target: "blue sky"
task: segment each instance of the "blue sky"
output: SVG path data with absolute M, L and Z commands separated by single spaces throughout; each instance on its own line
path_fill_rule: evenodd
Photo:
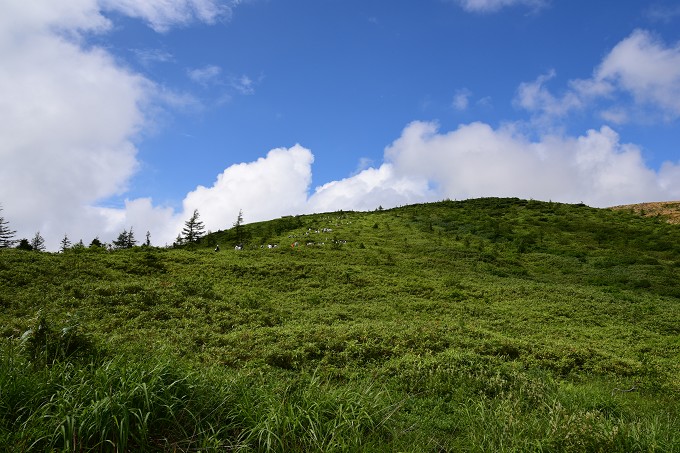
M 603 206 L 680 198 L 680 5 L 677 1 L 485 0 L 358 1 L 338 0 L 70 0 L 70 8 L 56 7 L 49 1 L 0 0 L 4 15 L 0 22 L 0 94 L 5 120 L 0 116 L 0 151 L 6 164 L 0 171 L 3 215 L 23 238 L 40 231 L 54 247 L 63 234 L 88 242 L 96 236 L 109 241 L 125 228 L 150 232 L 157 245 L 171 242 L 193 210 L 198 209 L 210 230 L 229 228 L 242 208 L 246 222 L 286 215 L 340 209 L 372 209 L 418 202 L 486 196 L 514 196 Z

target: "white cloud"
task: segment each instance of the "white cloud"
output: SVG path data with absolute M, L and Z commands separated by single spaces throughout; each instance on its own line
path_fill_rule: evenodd
M 153 85 L 147 80 L 118 66 L 109 54 L 98 48 L 85 50 L 74 43 L 54 34 L 44 32 L 20 37 L 3 35 L 0 41 L 0 59 L 3 63 L 0 72 L 0 109 L 3 113 L 3 120 L 0 124 L 0 155 L 4 164 L 0 167 L 0 198 L 5 206 L 22 220 L 17 229 L 23 230 L 30 224 L 46 237 L 62 234 L 46 225 L 40 226 L 43 219 L 62 219 L 101 198 L 124 192 L 128 179 L 137 168 L 136 151 L 132 139 L 147 121 L 142 110 L 153 90 Z
M 467 124 L 447 133 L 440 133 L 434 123 L 410 123 L 385 151 L 384 162 L 375 168 L 365 168 L 350 177 L 322 185 L 310 194 L 313 154 L 302 146 L 274 149 L 258 161 L 233 165 L 222 172 L 211 187 L 198 187 L 184 198 L 182 212 L 154 205 L 150 199 L 127 200 L 120 209 L 97 207 L 99 201 L 123 192 L 138 166 L 135 141 L 140 131 L 155 122 L 154 102 L 185 108 L 196 102 L 192 97 L 171 92 L 123 66 L 105 49 L 86 46 L 80 33 L 106 32 L 111 26 L 95 0 L 73 0 L 64 5 L 46 0 L 23 2 L 0 0 L 0 110 L 4 118 L 0 125 L 0 199 L 5 217 L 21 237 L 30 237 L 39 229 L 53 250 L 66 232 L 73 242 L 82 238 L 87 243 L 97 234 L 105 242 L 115 238 L 122 229 L 133 227 L 140 241 L 148 229 L 155 245 L 171 243 L 195 207 L 209 230 L 229 228 L 242 208 L 248 223 L 290 214 L 345 209 L 371 209 L 445 198 L 508 196 L 578 202 L 601 206 L 680 197 L 680 164 L 667 161 L 658 172 L 646 167 L 637 146 L 620 143 L 618 135 L 607 126 L 578 137 L 548 136 L 533 141 L 509 128 L 495 129 L 484 123 Z M 565 96 L 553 96 L 546 87 L 551 73 L 519 89 L 517 103 L 530 110 L 562 115 L 587 103 L 620 92 L 629 93 L 638 105 L 654 106 L 672 118 L 680 115 L 678 48 L 665 46 L 646 32 L 637 31 L 614 48 L 589 79 L 572 81 Z M 159 0 L 140 2 L 106 0 L 107 8 L 142 18 L 159 31 L 191 20 L 214 21 L 226 14 L 221 3 L 206 0 L 186 1 Z M 244 95 L 252 92 L 255 82 L 245 75 L 225 82 Z M 205 81 L 220 75 L 219 67 L 206 67 L 194 76 Z M 624 122 L 627 112 L 612 105 L 601 114 Z
M 566 92 L 560 97 L 554 96 L 546 86 L 548 82 L 556 77 L 556 73 L 553 69 L 547 73 L 539 76 L 535 81 L 522 83 L 518 86 L 517 94 L 514 101 L 516 105 L 532 112 L 538 112 L 550 119 L 563 117 L 572 111 L 583 108 L 591 97 L 597 94 L 606 95 L 609 90 L 607 86 L 602 84 L 597 85 L 583 81 L 571 81 L 569 85 L 573 88 Z
M 567 90 L 559 96 L 553 95 L 545 84 L 556 76 L 554 71 L 538 77 L 534 82 L 523 83 L 519 86 L 515 100 L 516 105 L 535 113 L 548 120 L 563 117 L 573 111 L 591 107 L 597 108 L 602 102 L 608 105 L 599 113 L 603 118 L 619 123 L 639 117 L 649 120 L 649 115 L 657 115 L 666 120 L 673 120 L 680 117 L 680 45 L 667 46 L 647 31 L 637 30 L 620 42 L 609 52 L 595 70 L 591 78 L 573 80 L 569 81 Z M 632 105 L 625 97 L 632 96 Z
M 139 18 L 148 22 L 149 26 L 158 32 L 165 32 L 174 26 L 181 26 L 196 21 L 208 23 L 213 23 L 221 19 L 228 19 L 232 11 L 231 7 L 219 0 L 99 0 L 104 9 L 120 12 L 130 17 Z
M 102 32 L 110 28 L 111 24 L 101 13 L 96 0 L 74 0 L 66 2 L 57 2 L 49 0 L 18 1 L 14 0 L 0 0 L 0 45 L 8 44 L 7 40 L 11 38 L 20 41 L 24 38 L 33 36 L 37 33 L 75 33 L 82 31 Z
M 680 44 L 672 47 L 666 45 L 647 31 L 637 30 L 628 37 L 615 46 L 603 61 L 595 73 L 595 81 L 610 81 L 620 89 L 632 94 L 637 104 L 645 106 L 653 106 L 672 118 L 680 118 Z
M 392 164 L 386 163 L 377 168 L 370 168 L 362 171 L 354 176 L 337 181 L 331 182 L 317 188 L 314 194 L 310 197 L 306 211 L 311 212 L 323 212 L 339 210 L 372 210 L 380 206 L 386 208 L 436 199 L 435 192 L 431 191 L 425 178 L 409 175 L 397 175 Z
M 238 92 L 241 94 L 246 95 L 254 94 L 255 90 L 255 82 L 249 77 L 245 75 L 241 75 L 240 77 L 233 77 L 231 82 L 231 86 Z
M 452 102 L 452 106 L 455 110 L 462 111 L 467 110 L 469 103 L 469 99 L 472 94 L 470 90 L 463 88 L 457 90 L 455 94 Z
M 615 124 L 624 124 L 630 121 L 629 113 L 623 108 L 617 108 L 615 107 L 610 109 L 604 110 L 600 113 L 601 118 L 610 123 Z
M 187 71 L 188 77 L 193 81 L 200 84 L 205 85 L 212 83 L 216 81 L 220 75 L 222 71 L 220 67 L 215 65 L 208 65 L 201 68 L 191 69 Z
M 166 236 L 164 229 L 170 215 L 167 209 L 152 206 L 149 200 L 129 200 L 124 210 L 104 209 L 96 206 L 99 201 L 125 192 L 129 180 L 138 168 L 136 141 L 142 129 L 153 128 L 162 105 L 185 109 L 197 103 L 191 96 L 170 91 L 125 67 L 104 48 L 88 45 L 85 33 L 106 33 L 113 25 L 102 11 L 116 11 L 146 20 L 157 30 L 194 20 L 209 22 L 217 20 L 228 12 L 222 2 L 207 0 L 102 1 L 92 0 L 70 0 L 64 3 L 45 0 L 18 1 L 0 0 L 0 109 L 3 119 L 0 123 L 0 157 L 3 163 L 0 167 L 0 200 L 13 227 L 21 237 L 30 237 L 39 230 L 53 250 L 66 232 L 73 241 L 99 234 L 104 241 L 114 238 L 119 231 L 135 222 L 135 229 L 154 226 L 153 235 Z M 154 54 L 152 58 L 168 59 L 168 55 Z
M 455 0 L 466 11 L 478 13 L 487 13 L 499 11 L 501 9 L 507 7 L 519 5 L 528 6 L 535 9 L 545 6 L 547 2 L 546 0 Z
M 239 210 L 243 208 L 245 221 L 250 222 L 274 218 L 304 211 L 308 189 L 312 178 L 311 165 L 314 159 L 311 152 L 298 144 L 290 148 L 280 148 L 269 151 L 266 156 L 254 162 L 232 165 L 219 175 L 212 187 L 199 186 L 187 195 L 183 203 L 185 213 L 198 209 L 207 228 L 214 230 L 230 228 L 238 215 Z
M 367 168 L 352 176 L 322 185 L 309 194 L 313 157 L 310 151 L 297 145 L 289 149 L 276 149 L 254 162 L 234 165 L 223 172 L 212 187 L 199 187 L 188 195 L 184 202 L 184 214 L 198 208 L 208 227 L 214 229 L 229 228 L 242 208 L 248 222 L 273 218 L 281 215 L 340 210 L 372 210 L 380 206 L 389 207 L 446 198 L 459 199 L 488 196 L 510 196 L 567 202 L 583 202 L 595 206 L 608 206 L 642 201 L 672 199 L 680 195 L 680 164 L 667 162 L 658 173 L 647 167 L 637 146 L 620 142 L 618 134 L 607 126 L 578 137 L 546 136 L 534 142 L 509 127 L 497 129 L 483 123 L 471 123 L 446 133 L 440 133 L 435 123 L 415 122 L 406 127 L 399 138 L 386 148 L 383 164 L 375 168 Z
M 400 138 L 385 150 L 385 160 L 393 165 L 395 176 L 418 180 L 426 179 L 432 187 L 437 187 L 437 196 L 460 199 L 487 196 L 509 196 L 569 202 L 583 202 L 596 206 L 606 206 L 648 200 L 668 199 L 680 189 L 680 179 L 673 183 L 668 176 L 678 171 L 678 164 L 668 163 L 661 173 L 657 173 L 645 166 L 640 149 L 633 145 L 620 143 L 618 135 L 608 127 L 589 131 L 585 136 L 575 137 L 548 136 L 533 142 L 510 129 L 504 128 L 496 130 L 481 122 L 460 126 L 457 130 L 443 134 L 439 133 L 435 124 L 415 122 L 405 128 Z

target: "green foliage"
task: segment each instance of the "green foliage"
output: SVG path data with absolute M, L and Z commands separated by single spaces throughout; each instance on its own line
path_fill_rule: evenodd
M 60 251 L 63 252 L 64 252 L 70 248 L 71 246 L 71 242 L 68 237 L 66 233 L 60 243 L 61 245 Z
M 5 220 L 3 216 L 0 216 L 0 249 L 12 247 L 16 241 L 14 240 L 14 236 L 16 233 L 16 231 L 9 229 L 9 222 Z M 2 211 L 2 207 L 0 207 L 0 214 Z
M 113 246 L 117 249 L 122 249 L 131 248 L 135 246 L 137 242 L 134 235 L 132 227 L 128 232 L 126 228 L 120 233 L 116 240 L 112 241 Z
M 30 251 L 34 250 L 33 249 L 33 248 L 28 240 L 29 239 L 24 238 L 19 241 L 19 243 L 16 248 L 19 250 Z
M 237 243 L 235 228 L 211 234 L 191 249 L 130 248 L 103 254 L 97 247 L 63 255 L 2 250 L 0 259 L 0 450 L 278 451 L 677 451 L 680 447 L 680 310 L 680 231 L 678 227 L 627 212 L 515 199 L 483 199 L 460 202 L 447 201 L 364 213 L 340 212 L 290 217 L 244 225 L 245 249 L 215 253 L 208 243 Z
M 35 235 L 30 242 L 30 243 L 32 250 L 40 252 L 45 251 L 46 248 L 44 238 L 41 236 L 39 230 Z
M 188 244 L 192 244 L 197 242 L 203 237 L 205 228 L 203 222 L 199 220 L 200 215 L 197 209 L 195 209 L 190 219 L 185 222 L 185 226 L 182 231 L 180 236 L 178 236 L 178 245 Z

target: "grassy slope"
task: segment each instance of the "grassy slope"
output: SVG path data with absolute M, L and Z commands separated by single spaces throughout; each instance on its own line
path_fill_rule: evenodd
M 192 383 L 177 399 L 177 413 L 194 414 L 195 431 L 180 433 L 172 425 L 135 422 L 97 439 L 90 431 L 64 428 L 69 413 L 90 414 L 100 396 L 76 396 L 72 406 L 49 409 L 41 399 L 25 406 L 4 395 L 0 440 L 11 448 L 36 442 L 41 449 L 134 445 L 154 449 L 224 446 L 246 450 L 336 450 L 435 451 L 439 450 L 500 451 L 680 451 L 680 308 L 680 230 L 675 226 L 624 211 L 597 210 L 582 206 L 503 199 L 481 199 L 462 202 L 442 202 L 367 213 L 339 212 L 289 218 L 245 226 L 246 249 L 237 253 L 231 248 L 238 241 L 233 230 L 214 234 L 195 250 L 137 249 L 112 253 L 85 251 L 57 255 L 3 251 L 0 255 L 0 327 L 7 353 L 0 384 L 2 395 L 26 392 L 10 382 L 23 381 L 62 403 L 66 396 L 45 384 L 65 377 L 64 362 L 81 370 L 84 388 L 101 379 L 103 387 L 122 368 L 138 366 L 136 385 L 165 380 L 165 372 Z M 35 336 L 38 311 L 52 326 L 53 336 L 31 348 L 20 348 L 18 338 L 31 326 Z M 82 342 L 85 358 L 55 361 L 60 351 L 72 352 Z M 143 406 L 151 419 L 167 419 L 160 404 Z M 32 415 L 48 411 L 54 424 L 42 429 Z M 111 373 L 100 377 L 88 363 L 108 364 Z M 76 336 L 66 338 L 59 327 L 75 326 Z M 134 399 L 117 407 L 133 414 Z M 215 242 L 223 246 L 220 253 L 211 252 Z M 43 348 L 49 340 L 61 347 Z

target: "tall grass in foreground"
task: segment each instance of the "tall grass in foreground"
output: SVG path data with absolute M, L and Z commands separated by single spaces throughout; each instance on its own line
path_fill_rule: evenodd
M 98 363 L 77 364 L 67 361 L 56 361 L 48 366 L 35 367 L 16 348 L 4 343 L 0 368 L 0 445 L 14 451 L 214 451 L 352 451 L 389 441 L 392 410 L 385 393 L 366 385 L 336 387 L 315 375 L 303 374 L 296 378 L 272 381 L 259 374 L 203 369 L 200 374 L 168 357 L 143 361 L 118 357 Z

